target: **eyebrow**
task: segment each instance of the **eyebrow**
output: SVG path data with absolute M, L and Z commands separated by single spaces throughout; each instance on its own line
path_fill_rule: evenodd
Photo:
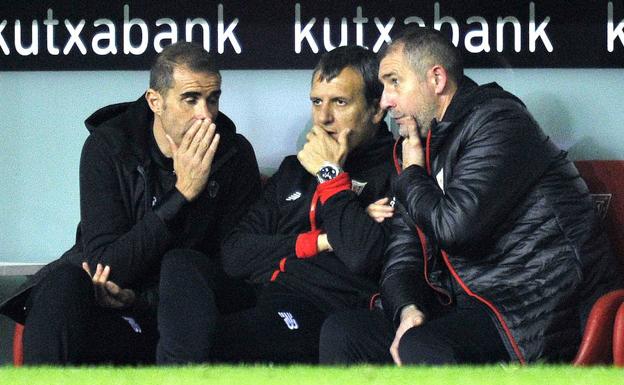
M 195 91 L 188 91 L 190 92 L 185 92 L 180 95 L 181 99 L 184 99 L 190 97 L 197 98 L 201 97 L 202 93 Z M 207 96 L 209 97 L 218 97 L 221 95 L 222 91 L 220 89 L 212 92 Z
M 394 71 L 392 71 L 385 74 L 382 74 L 381 77 L 382 79 L 386 79 L 393 76 L 397 76 L 396 72 Z

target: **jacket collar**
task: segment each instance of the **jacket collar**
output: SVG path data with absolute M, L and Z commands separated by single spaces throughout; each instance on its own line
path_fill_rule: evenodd
M 433 120 L 431 128 L 431 134 L 430 150 L 433 158 L 436 155 L 448 136 L 462 120 L 479 106 L 485 102 L 495 98 L 512 99 L 523 105 L 522 101 L 510 93 L 504 90 L 496 83 L 489 83 L 480 86 L 469 77 L 463 76 L 458 88 L 449 105 L 441 121 Z
M 346 159 L 344 167 L 347 172 L 358 172 L 363 170 L 370 169 L 372 164 L 380 164 L 392 158 L 392 152 L 393 138 L 386 123 L 382 121 L 374 138 L 368 143 L 353 150 Z

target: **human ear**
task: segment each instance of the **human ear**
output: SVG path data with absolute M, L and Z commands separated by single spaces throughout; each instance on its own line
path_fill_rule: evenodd
M 160 93 L 155 90 L 150 88 L 146 91 L 145 96 L 147 102 L 150 108 L 154 114 L 159 116 L 163 109 L 163 99 Z
M 445 68 L 439 65 L 434 65 L 428 73 L 431 84 L 434 90 L 435 94 L 439 94 L 443 93 L 447 84 L 448 78 L 447 72 Z

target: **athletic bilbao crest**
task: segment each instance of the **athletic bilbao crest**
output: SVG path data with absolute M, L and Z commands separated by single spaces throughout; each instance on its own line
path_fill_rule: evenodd
M 368 182 L 362 182 L 352 179 L 352 191 L 353 191 L 359 196 L 365 187 L 367 183 Z

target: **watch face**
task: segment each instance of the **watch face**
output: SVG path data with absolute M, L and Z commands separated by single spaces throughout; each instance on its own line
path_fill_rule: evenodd
M 318 179 L 320 183 L 331 180 L 338 176 L 338 175 L 340 171 L 337 167 L 329 165 L 323 167 L 318 171 L 317 176 Z
M 334 178 L 337 176 L 337 172 L 334 168 L 329 166 L 326 166 L 321 169 L 321 177 L 326 180 L 329 180 Z

